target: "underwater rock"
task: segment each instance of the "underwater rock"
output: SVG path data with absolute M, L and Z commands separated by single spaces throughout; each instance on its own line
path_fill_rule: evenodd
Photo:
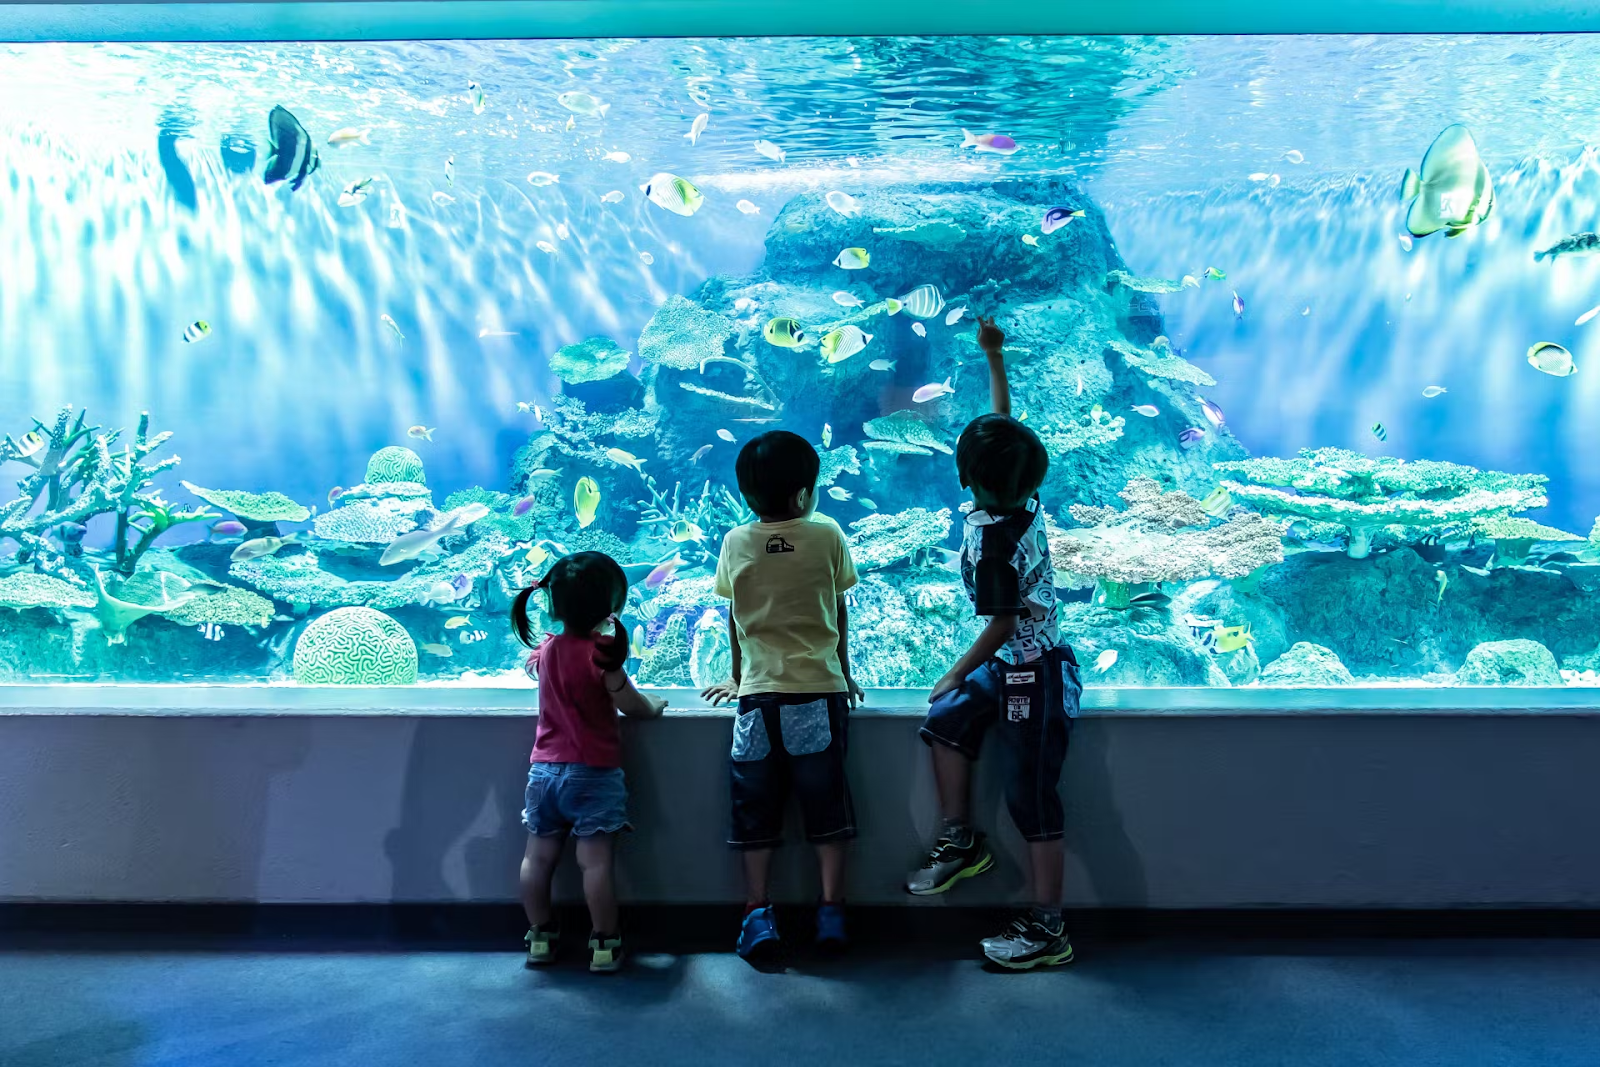
M 1112 339 L 1108 345 L 1122 357 L 1130 368 L 1149 377 L 1167 379 L 1211 388 L 1217 384 L 1211 375 L 1177 355 L 1166 338 L 1158 336 L 1148 349 L 1120 339 Z
M 952 524 L 951 510 L 943 509 L 936 512 L 923 508 L 912 508 L 896 513 L 873 513 L 851 523 L 851 533 L 847 540 L 853 563 L 859 572 L 883 568 L 912 557 L 923 550 L 943 545 L 949 536 Z
M 1182 280 L 1174 280 L 1136 276 L 1125 270 L 1118 269 L 1107 272 L 1104 281 L 1107 291 L 1113 291 L 1119 286 L 1139 293 L 1156 294 L 1170 294 L 1180 292 L 1184 287 Z
M 1230 681 L 1212 655 L 1201 648 L 1188 631 L 1174 626 L 1168 611 L 1138 607 L 1125 611 L 1115 611 L 1096 605 L 1078 602 L 1062 604 L 1059 610 L 1062 629 L 1079 662 L 1085 687 L 1121 686 L 1140 687 L 1154 686 L 1229 687 Z M 1097 670 L 1096 663 L 1101 653 L 1112 649 L 1118 653 L 1115 661 L 1106 671 Z
M 410 635 L 397 621 L 379 611 L 353 606 L 333 610 L 311 622 L 296 641 L 293 657 L 294 681 L 301 685 L 410 685 L 416 681 L 418 665 L 417 649 Z
M 93 607 L 96 602 L 95 593 L 52 576 L 30 572 L 18 572 L 0 578 L 0 607 L 18 610 L 33 608 L 48 608 L 58 610 Z
M 1523 639 L 1483 642 L 1470 651 L 1456 676 L 1456 684 L 1471 686 L 1562 686 L 1563 682 L 1554 657 L 1548 648 L 1534 641 Z
M 424 499 L 359 499 L 318 515 L 314 521 L 313 528 L 316 535 L 324 539 L 363 544 L 388 544 L 398 536 L 415 530 L 419 524 L 419 516 L 432 511 L 431 503 Z
M 1354 684 L 1354 677 L 1331 649 L 1302 640 L 1265 666 L 1260 673 L 1259 681 L 1262 686 L 1277 687 L 1314 688 L 1348 686 Z
M 730 679 L 732 663 L 726 615 L 716 609 L 707 609 L 696 624 L 692 645 L 689 671 L 692 683 L 698 689 Z
M 690 672 L 691 650 L 686 619 L 681 615 L 674 615 L 655 639 L 647 642 L 646 647 L 640 654 L 641 663 L 635 677 L 638 684 L 659 687 L 684 687 L 694 684 Z
M 873 227 L 873 235 L 938 248 L 947 248 L 958 244 L 967 237 L 967 232 L 963 227 L 943 219 L 930 219 L 908 225 Z
M 411 449 L 401 446 L 388 446 L 379 450 L 370 457 L 365 472 L 365 482 L 369 487 L 381 483 L 414 483 L 418 485 L 426 485 L 423 463 L 419 455 Z
M 1188 585 L 1173 595 L 1170 610 L 1172 618 L 1180 622 L 1187 616 L 1219 620 L 1226 627 L 1247 625 L 1256 657 L 1260 663 L 1270 662 L 1283 654 L 1291 644 L 1282 612 L 1274 601 L 1265 596 L 1241 591 L 1234 582 L 1212 580 L 1201 580 Z
M 1216 664 L 1234 687 L 1250 685 L 1260 677 L 1261 667 L 1257 652 L 1250 644 L 1231 652 L 1216 655 Z
M 404 481 L 361 483 L 344 491 L 337 499 L 341 503 L 347 503 L 359 500 L 402 500 L 431 499 L 431 491 L 424 483 Z
M 256 493 L 234 490 L 215 490 L 203 488 L 187 481 L 180 481 L 181 485 L 192 495 L 221 510 L 231 513 L 248 525 L 281 522 L 297 523 L 307 521 L 311 511 L 279 492 Z
M 583 341 L 565 345 L 550 356 L 549 367 L 563 383 L 577 384 L 601 381 L 614 377 L 627 369 L 631 354 L 609 338 L 596 336 Z
M 846 594 L 850 613 L 850 660 L 854 680 L 864 688 L 931 687 L 973 642 L 984 624 L 972 615 L 971 604 L 959 582 L 938 569 L 919 569 L 902 573 L 876 572 L 863 575 L 859 584 Z
M 683 296 L 674 294 L 658 308 L 638 339 L 638 353 L 644 362 L 683 371 L 699 369 L 706 359 L 723 356 L 726 342 L 733 336 L 734 330 L 728 319 Z

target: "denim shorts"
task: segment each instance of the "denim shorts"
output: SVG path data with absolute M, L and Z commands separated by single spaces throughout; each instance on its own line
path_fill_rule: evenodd
M 767 848 L 781 844 L 785 809 L 791 793 L 799 800 L 807 840 L 816 843 L 850 839 L 856 834 L 852 802 L 846 776 L 849 706 L 846 693 L 816 694 L 761 694 L 740 697 L 734 731 L 730 764 L 732 811 L 731 846 L 743 850 Z
M 1082 687 L 1078 664 L 1070 647 L 1062 646 L 1027 664 L 1013 665 L 992 658 L 971 673 L 958 688 L 940 696 L 932 705 L 920 733 L 926 742 L 942 744 L 976 760 L 985 733 L 994 725 L 1003 741 L 1006 756 L 1005 785 L 1007 807 L 1019 832 L 1028 841 L 1051 841 L 1064 837 L 1064 813 L 1057 789 L 1067 749 L 1071 718 L 1076 714 Z
M 569 833 L 581 837 L 618 832 L 631 827 L 626 818 L 627 792 L 623 771 L 619 768 L 592 767 L 584 764 L 534 762 L 530 767 L 522 821 L 530 834 L 541 837 L 561 836 Z

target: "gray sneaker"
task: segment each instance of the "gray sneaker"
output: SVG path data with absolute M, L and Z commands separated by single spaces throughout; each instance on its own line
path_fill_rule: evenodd
M 1026 970 L 1044 966 L 1055 966 L 1071 962 L 1073 958 L 1073 951 L 1059 919 L 1049 926 L 1033 914 L 1024 914 L 1013 920 L 1001 934 L 982 940 L 981 947 L 988 960 L 1001 967 L 1013 970 Z
M 939 839 L 925 858 L 920 868 L 909 875 L 906 884 L 906 890 L 913 895 L 935 895 L 943 893 L 959 881 L 988 871 L 993 865 L 993 859 L 985 844 L 983 833 L 974 832 L 971 844 L 963 847 L 944 837 Z

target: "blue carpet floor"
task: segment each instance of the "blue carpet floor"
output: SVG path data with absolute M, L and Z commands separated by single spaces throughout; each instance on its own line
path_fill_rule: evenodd
M 590 976 L 577 960 L 547 971 L 525 972 L 517 952 L 137 951 L 90 948 L 0 951 L 0 1063 L 7 1067 L 154 1065 L 478 1065 L 714 1065 L 998 1064 L 1352 1067 L 1356 1065 L 1594 1065 L 1600 1062 L 1600 941 L 1502 941 L 1208 944 L 1186 941 L 1101 946 L 1082 950 L 1077 964 L 1048 973 L 996 974 L 943 950 L 796 964 L 783 973 L 755 973 L 731 955 L 641 955 L 618 977 Z

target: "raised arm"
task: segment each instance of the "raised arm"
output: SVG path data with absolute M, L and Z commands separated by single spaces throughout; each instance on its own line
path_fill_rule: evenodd
M 978 320 L 980 326 L 977 341 L 986 354 L 989 370 L 991 401 L 991 409 L 993 413 L 1009 416 L 1011 411 L 1009 388 L 1002 352 L 1005 335 L 996 325 L 993 317 L 985 319 L 979 315 Z

